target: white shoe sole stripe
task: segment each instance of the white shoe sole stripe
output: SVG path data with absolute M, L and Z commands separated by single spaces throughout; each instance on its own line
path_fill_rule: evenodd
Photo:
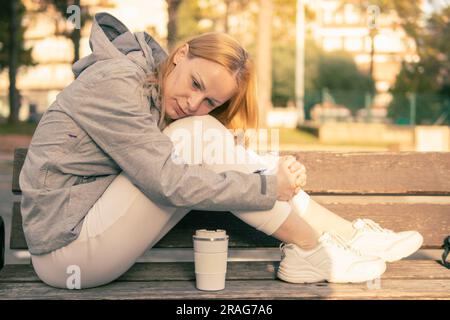
M 411 236 L 397 242 L 395 244 L 382 254 L 381 258 L 387 262 L 392 262 L 397 261 L 409 256 L 418 250 L 419 250 L 423 242 L 423 238 L 421 236 L 417 236 L 417 234 L 412 234 Z
M 375 273 L 371 275 L 360 275 L 359 277 L 354 275 L 348 278 L 345 276 L 339 278 L 335 278 L 330 276 L 325 276 L 319 271 L 311 266 L 303 266 L 302 269 L 292 270 L 287 270 L 281 266 L 280 266 L 277 273 L 278 278 L 284 281 L 292 283 L 313 283 L 325 281 L 332 283 L 358 283 L 370 281 L 375 279 L 381 276 L 386 270 L 386 265 L 380 273 Z

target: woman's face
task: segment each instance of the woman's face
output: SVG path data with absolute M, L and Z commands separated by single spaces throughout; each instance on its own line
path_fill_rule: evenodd
M 177 53 L 174 57 L 174 68 L 168 76 L 164 85 L 164 106 L 168 117 L 174 120 L 189 116 L 194 116 L 205 115 L 229 100 L 236 93 L 237 85 L 235 77 L 228 72 L 224 67 L 214 62 L 200 58 L 195 58 L 189 59 L 187 55 L 189 46 L 186 44 Z

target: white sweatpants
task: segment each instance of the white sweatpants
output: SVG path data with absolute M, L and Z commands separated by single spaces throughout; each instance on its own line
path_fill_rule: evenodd
M 115 179 L 86 215 L 79 237 L 67 245 L 44 255 L 31 256 L 34 269 L 41 280 L 51 286 L 62 288 L 87 288 L 103 285 L 116 279 L 128 270 L 144 252 L 152 247 L 191 210 L 160 205 L 153 202 L 131 183 L 123 171 Z M 163 131 L 174 141 L 176 159 L 191 163 L 198 163 L 217 172 L 228 170 L 236 170 L 249 173 L 262 168 L 274 169 L 278 158 L 271 156 L 263 158 L 251 151 L 235 146 L 233 136 L 217 119 L 207 116 L 183 118 L 174 122 Z M 291 202 L 277 201 L 272 209 L 265 211 L 231 212 L 243 221 L 268 235 L 273 234 L 281 225 L 293 209 L 301 214 L 305 210 L 309 201 L 309 195 L 302 191 L 295 196 Z M 227 159 L 224 163 L 217 157 L 220 147 Z M 199 134 L 204 135 L 205 141 L 198 143 Z M 219 143 L 219 147 L 215 146 L 211 147 L 211 143 Z M 204 152 L 213 148 L 216 152 Z M 229 159 L 235 159 L 234 163 Z M 246 161 L 242 162 L 243 157 Z

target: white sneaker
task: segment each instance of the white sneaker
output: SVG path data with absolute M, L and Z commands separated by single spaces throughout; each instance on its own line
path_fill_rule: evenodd
M 316 249 L 308 250 L 304 250 L 294 244 L 281 244 L 282 258 L 278 269 L 277 276 L 282 280 L 293 283 L 310 283 L 324 281 L 339 283 L 350 283 L 363 282 L 376 279 L 382 275 L 386 269 L 386 265 L 384 261 L 377 257 L 363 256 L 358 252 L 349 247 L 341 237 L 328 233 L 324 233 L 319 239 L 319 244 Z
M 423 238 L 421 234 L 415 231 L 408 231 L 396 233 L 390 230 L 382 228 L 376 223 L 369 219 L 358 219 L 353 222 L 353 227 L 356 229 L 355 234 L 348 243 L 351 247 L 365 255 L 377 256 L 387 262 L 391 262 L 399 260 L 410 255 L 419 249 L 423 242 Z

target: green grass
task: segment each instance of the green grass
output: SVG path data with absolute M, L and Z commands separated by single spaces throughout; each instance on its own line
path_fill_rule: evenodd
M 361 147 L 389 147 L 389 143 L 375 143 L 370 141 L 354 143 L 355 142 L 326 143 L 320 142 L 319 138 L 310 133 L 296 129 L 284 128 L 279 128 L 280 138 L 280 144 L 314 144 L 326 146 L 338 146 Z
M 33 123 L 24 122 L 20 122 L 14 125 L 5 123 L 0 124 L 0 135 L 12 134 L 21 135 L 27 135 L 32 136 L 36 128 L 37 124 Z
M 283 144 L 303 144 L 307 143 L 311 144 L 315 144 L 319 143 L 319 139 L 315 136 L 313 134 L 302 131 L 296 129 L 284 128 L 279 128 L 279 133 L 280 143 Z
M 327 144 L 321 143 L 317 137 L 310 133 L 302 131 L 296 129 L 284 128 L 279 128 L 279 136 L 281 144 L 318 144 L 322 145 L 353 146 L 381 147 L 387 147 L 387 144 L 375 143 L 371 142 L 363 143 L 339 143 Z M 37 124 L 33 123 L 24 122 L 20 122 L 16 125 L 6 124 L 0 124 L 0 135 L 14 134 L 19 135 L 27 135 L 32 136 L 36 128 Z
M 327 143 L 323 143 L 323 145 L 327 145 L 346 146 L 353 146 L 358 147 L 356 146 L 367 147 L 388 147 L 392 144 L 386 143 L 376 143 L 372 142 L 368 141 L 370 142 L 357 142 L 359 143 L 350 142 L 332 143 L 333 144 Z
M 280 142 L 288 144 L 303 143 L 318 143 L 318 138 L 313 135 L 312 134 L 294 129 L 284 128 L 279 128 L 280 138 Z M 8 134 L 31 135 L 34 133 L 37 124 L 25 122 L 20 122 L 16 125 L 6 124 L 0 124 L 0 134 Z

